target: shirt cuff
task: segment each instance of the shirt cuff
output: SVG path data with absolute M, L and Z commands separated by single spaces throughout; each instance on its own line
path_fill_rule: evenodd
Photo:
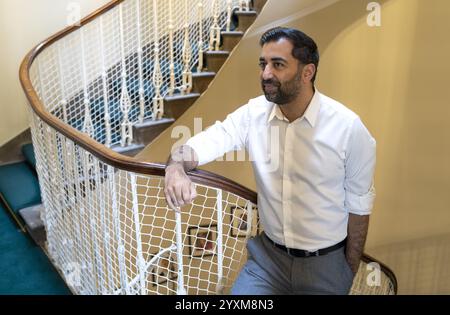
M 345 205 L 349 212 L 350 213 L 358 215 L 369 215 L 371 214 L 375 198 L 375 188 L 372 186 L 368 193 L 361 195 L 346 191 Z
M 195 138 L 195 136 L 191 138 L 184 144 L 192 148 L 193 149 L 197 155 L 198 159 L 198 166 L 204 165 L 204 164 L 208 163 L 207 158 L 206 160 L 205 154 L 203 154 L 201 149 L 202 147 L 202 143 Z

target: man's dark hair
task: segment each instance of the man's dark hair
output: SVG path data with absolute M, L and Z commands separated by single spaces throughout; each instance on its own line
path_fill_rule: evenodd
M 300 61 L 303 65 L 310 64 L 314 64 L 316 68 L 316 72 L 313 77 L 311 81 L 313 83 L 315 82 L 319 61 L 319 52 L 316 44 L 313 39 L 304 33 L 298 30 L 290 28 L 281 27 L 277 27 L 268 30 L 261 36 L 260 43 L 261 47 L 267 43 L 277 41 L 282 38 L 289 40 L 294 46 L 292 53 L 293 57 Z

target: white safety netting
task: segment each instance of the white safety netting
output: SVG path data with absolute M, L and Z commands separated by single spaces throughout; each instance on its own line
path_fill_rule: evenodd
M 117 169 L 103 162 L 41 120 L 34 112 L 30 111 L 32 133 L 45 211 L 42 215 L 47 234 L 47 248 L 51 258 L 75 294 L 206 294 L 227 292 L 245 259 L 245 240 L 259 231 L 256 209 L 249 201 L 226 191 L 204 186 L 196 187 L 199 195 L 191 206 L 185 208 L 180 216 L 168 208 L 164 198 L 162 177 L 144 175 Z M 161 99 L 170 94 L 189 93 L 189 75 L 205 68 L 202 52 L 214 49 L 217 30 L 234 29 L 231 12 L 247 1 L 201 0 L 127 0 L 45 48 L 36 58 L 30 68 L 31 81 L 45 109 L 67 124 L 87 134 L 96 141 L 106 145 L 127 144 L 130 126 L 145 119 L 159 119 L 163 111 Z
M 108 146 L 129 144 L 132 139 L 132 125 L 147 119 L 160 119 L 164 113 L 162 99 L 169 94 L 189 92 L 192 73 L 204 70 L 203 53 L 209 50 L 211 37 L 215 38 L 213 29 L 234 29 L 236 23 L 230 13 L 240 9 L 240 0 L 127 0 L 47 47 L 43 51 L 36 59 L 32 67 L 34 85 L 47 110 L 73 127 L 88 134 L 97 141 Z
M 46 227 L 48 252 L 54 263 L 61 271 L 66 281 L 75 293 L 84 294 L 204 294 L 227 293 L 246 258 L 245 240 L 258 233 L 258 218 L 256 208 L 252 203 L 230 192 L 197 184 L 198 196 L 190 206 L 184 207 L 177 223 L 176 212 L 168 208 L 163 191 L 164 177 L 143 175 L 117 169 L 101 161 L 78 145 L 47 125 L 36 114 L 31 113 L 32 132 L 45 211 L 41 215 Z

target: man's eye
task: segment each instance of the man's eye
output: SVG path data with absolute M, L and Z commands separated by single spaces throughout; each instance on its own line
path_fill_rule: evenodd
M 263 69 L 265 68 L 266 64 L 267 63 L 260 62 L 259 65 L 260 68 Z
M 280 68 L 284 65 L 282 63 L 274 63 L 275 68 Z

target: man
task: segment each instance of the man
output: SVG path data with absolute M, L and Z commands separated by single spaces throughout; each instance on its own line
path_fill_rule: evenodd
M 231 150 L 238 150 L 245 147 L 251 156 L 257 185 L 259 214 L 264 232 L 248 242 L 248 260 L 238 277 L 232 289 L 232 294 L 348 294 L 359 265 L 367 234 L 369 218 L 375 196 L 373 182 L 376 143 L 357 115 L 343 105 L 318 92 L 314 86 L 319 59 L 317 46 L 311 38 L 298 30 L 285 28 L 274 28 L 262 35 L 260 42 L 262 49 L 260 58 L 261 80 L 264 96 L 254 99 L 205 131 L 192 138 L 183 146 L 174 151 L 169 159 L 165 179 L 165 194 L 170 207 L 178 207 L 191 202 L 195 195 L 195 190 L 185 172 L 211 161 Z M 277 130 L 276 146 L 270 139 L 273 130 Z

